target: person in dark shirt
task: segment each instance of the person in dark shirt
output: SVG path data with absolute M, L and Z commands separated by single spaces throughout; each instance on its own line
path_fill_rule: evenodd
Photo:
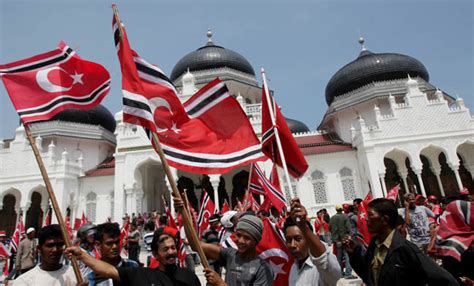
M 197 276 L 192 272 L 186 269 L 181 268 L 176 265 L 177 257 L 177 238 L 163 229 L 165 228 L 160 228 L 155 232 L 151 246 L 153 255 L 159 262 L 159 266 L 157 269 L 145 268 L 129 268 L 115 267 L 105 262 L 96 259 L 81 250 L 77 247 L 70 247 L 65 250 L 69 257 L 73 255 L 92 269 L 96 274 L 106 278 L 111 278 L 122 283 L 124 285 L 135 285 L 133 286 L 150 285 L 166 285 L 186 286 L 201 285 Z

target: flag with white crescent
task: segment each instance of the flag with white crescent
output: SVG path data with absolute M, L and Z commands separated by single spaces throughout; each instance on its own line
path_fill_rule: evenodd
M 89 109 L 99 104 L 110 90 L 110 76 L 107 70 L 99 64 L 81 59 L 74 50 L 73 50 L 62 41 L 56 49 L 45 53 L 11 63 L 0 65 L 0 74 L 11 100 L 21 119 L 24 123 L 50 119 L 59 112 L 69 108 L 84 109 Z
M 291 267 L 294 261 L 293 257 L 286 246 L 285 239 L 283 234 L 280 229 L 267 218 L 263 219 L 264 229 L 260 243 L 257 246 L 257 252 L 261 258 L 267 261 L 272 269 L 274 277 L 273 285 L 278 286 L 287 286 Z
M 220 174 L 225 173 L 237 167 L 249 164 L 264 159 L 260 143 L 246 115 L 235 98 L 230 93 L 225 84 L 217 78 L 202 88 L 188 100 L 183 105 L 173 84 L 160 68 L 147 62 L 131 49 L 125 29 L 119 26 L 114 16 L 113 23 L 115 44 L 122 70 L 123 118 L 125 122 L 142 126 L 157 134 L 169 165 L 183 171 L 205 174 Z

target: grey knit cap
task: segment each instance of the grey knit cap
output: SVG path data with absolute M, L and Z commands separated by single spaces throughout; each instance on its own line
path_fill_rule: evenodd
M 261 240 L 263 231 L 263 224 L 260 218 L 257 217 L 253 215 L 246 215 L 242 217 L 238 221 L 237 225 L 236 230 L 242 230 L 246 232 L 255 239 L 257 243 Z

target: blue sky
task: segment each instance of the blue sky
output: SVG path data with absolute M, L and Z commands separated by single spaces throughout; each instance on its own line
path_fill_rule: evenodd
M 204 45 L 207 39 L 206 32 L 209 27 L 213 30 L 215 43 L 238 52 L 250 61 L 261 81 L 259 73 L 260 67 L 266 68 L 269 83 L 285 116 L 303 121 L 312 131 L 318 125 L 327 107 L 324 97 L 326 84 L 337 70 L 357 57 L 360 47 L 357 41 L 360 35 L 365 36 L 367 48 L 373 52 L 394 52 L 406 54 L 416 58 L 424 64 L 430 74 L 430 82 L 452 95 L 463 97 L 468 108 L 474 108 L 474 15 L 474 1 L 449 0 L 337 1 L 163 1 L 116 1 L 133 47 L 146 60 L 158 65 L 169 75 L 176 62 L 190 52 Z M 82 58 L 101 63 L 110 71 L 113 88 L 103 103 L 113 114 L 121 109 L 120 72 L 112 37 L 111 25 L 112 13 L 110 1 L 38 1 L 0 0 L 0 63 L 10 62 L 54 49 L 59 41 L 63 40 L 76 50 Z M 2 84 L 0 88 L 0 139 L 12 138 L 19 119 Z

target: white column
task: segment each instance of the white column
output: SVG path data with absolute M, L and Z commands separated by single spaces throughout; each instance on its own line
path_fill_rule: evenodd
M 133 187 L 128 187 L 130 188 L 125 188 L 125 194 L 126 200 L 125 198 L 126 204 L 125 209 L 127 214 L 130 216 L 134 212 L 133 209 L 133 191 L 134 191 Z
M 142 213 L 143 209 L 143 199 L 144 193 L 142 189 L 135 189 L 134 196 L 135 194 L 135 200 L 136 206 L 135 211 L 138 216 L 138 213 Z
M 379 173 L 379 180 L 382 187 L 382 192 L 384 197 L 388 196 L 387 195 L 387 190 L 385 180 L 385 173 Z
M 458 186 L 459 191 L 463 190 L 463 186 L 459 173 L 459 164 L 455 165 L 454 164 L 450 164 L 450 166 L 453 171 L 455 175 L 455 176 Z
M 441 168 L 438 168 L 435 167 L 431 168 L 431 169 L 434 174 L 435 174 L 440 191 L 441 195 L 444 196 L 445 196 L 445 193 L 440 176 Z
M 409 189 L 407 181 L 408 172 L 405 168 L 405 170 L 400 170 L 398 173 L 399 175 L 402 179 L 404 186 L 405 189 L 408 194 L 410 192 Z
M 425 198 L 427 197 L 425 189 L 422 178 L 422 170 L 420 169 L 414 169 L 414 171 L 417 177 L 420 187 L 422 194 Z
M 126 207 L 125 206 L 126 202 L 125 185 L 125 156 L 120 153 L 115 153 L 115 164 L 114 187 L 114 214 L 113 221 L 117 222 L 122 223 L 122 217 L 126 211 Z
M 212 184 L 213 189 L 214 193 L 214 200 L 215 208 L 217 212 L 220 210 L 219 207 L 219 198 L 218 189 L 220 177 L 220 175 L 209 175 L 211 184 Z
M 172 198 L 172 193 L 173 193 L 170 182 L 169 181 L 166 175 L 165 178 L 166 186 L 169 192 L 170 202 L 170 204 L 169 205 L 172 216 L 175 217 L 175 210 Z M 177 169 L 175 168 L 170 167 L 170 170 L 173 177 L 175 181 L 176 182 L 178 178 L 177 175 Z

